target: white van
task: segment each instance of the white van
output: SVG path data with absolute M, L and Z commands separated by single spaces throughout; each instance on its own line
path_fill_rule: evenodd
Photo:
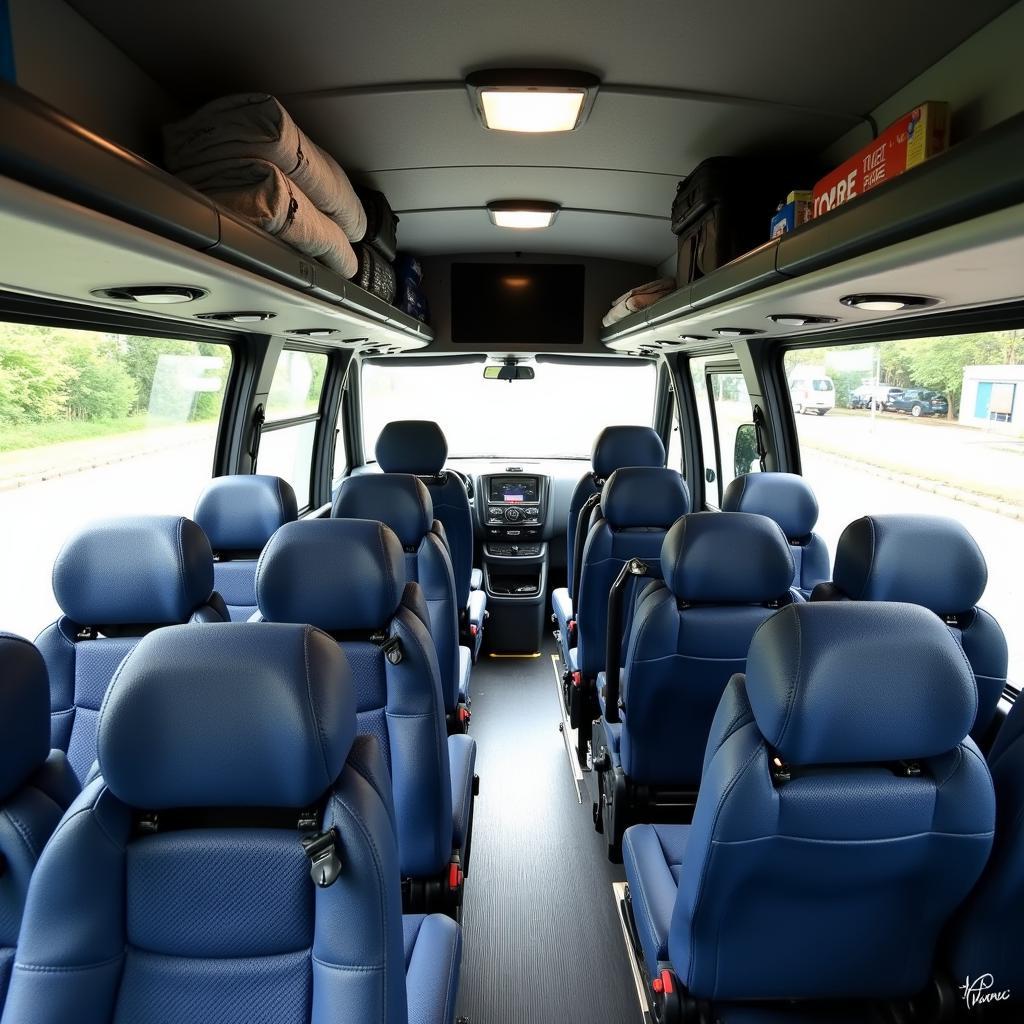
M 821 417 L 835 407 L 835 390 L 831 378 L 824 376 L 802 378 L 795 379 L 790 382 L 790 391 L 792 406 L 795 413 L 814 412 Z

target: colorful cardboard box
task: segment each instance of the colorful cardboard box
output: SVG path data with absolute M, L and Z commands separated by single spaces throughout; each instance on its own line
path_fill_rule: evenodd
M 813 190 L 813 217 L 817 217 L 880 185 L 946 150 L 949 143 L 949 107 L 945 102 L 929 101 L 915 108 L 892 124 L 871 143 L 816 183 Z
M 780 207 L 771 221 L 770 238 L 776 238 L 811 219 L 812 203 L 812 193 L 808 191 L 794 191 L 789 193 L 785 204 Z

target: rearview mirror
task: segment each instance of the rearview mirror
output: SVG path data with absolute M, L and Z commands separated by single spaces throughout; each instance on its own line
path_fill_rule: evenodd
M 490 365 L 485 366 L 483 377 L 488 380 L 501 380 L 510 382 L 514 380 L 533 380 L 535 375 L 533 367 L 512 363 L 514 364 Z
M 734 465 L 733 476 L 737 477 L 760 471 L 760 458 L 758 452 L 756 426 L 752 423 L 744 423 L 737 428 L 734 445 Z

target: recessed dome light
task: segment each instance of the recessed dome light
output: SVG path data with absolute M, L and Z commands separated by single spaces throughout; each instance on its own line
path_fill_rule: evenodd
M 915 295 L 906 295 L 879 293 L 867 293 L 844 296 L 839 300 L 842 304 L 866 311 L 879 312 L 892 312 L 912 308 L 921 308 L 937 304 L 939 300 L 931 297 Z
M 731 327 L 726 328 L 715 328 L 714 333 L 722 337 L 739 338 L 764 333 L 761 330 L 749 328 Z
M 575 131 L 584 123 L 592 106 L 600 80 L 593 74 L 564 70 L 522 69 L 493 69 L 471 73 L 465 80 L 474 110 L 485 128 L 490 130 L 537 134 Z
M 711 340 L 709 336 L 694 334 L 682 334 L 678 336 L 679 340 L 689 342 L 697 342 Z
M 787 314 L 774 314 L 767 318 L 777 324 L 784 326 L 804 326 L 837 323 L 838 318 L 829 316 L 811 315 Z
M 289 330 L 287 333 L 294 335 L 317 339 L 332 337 L 340 333 L 337 329 L 325 328 L 309 328 L 305 329 L 297 329 Z
M 557 203 L 528 200 L 502 200 L 489 202 L 486 207 L 491 220 L 496 226 L 522 230 L 532 230 L 550 227 L 560 208 Z
M 243 324 L 256 323 L 269 320 L 275 317 L 277 313 L 266 311 L 242 311 L 236 312 L 197 314 L 197 318 L 214 321 Z
M 151 304 L 174 304 L 194 301 L 207 295 L 208 291 L 203 288 L 191 286 L 165 285 L 167 286 L 126 286 L 92 290 L 91 294 L 96 297 Z

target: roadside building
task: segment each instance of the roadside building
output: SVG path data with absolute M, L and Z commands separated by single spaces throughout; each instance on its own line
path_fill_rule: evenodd
M 959 416 L 960 423 L 967 425 L 1000 427 L 1013 434 L 1024 434 L 1024 365 L 965 366 Z

